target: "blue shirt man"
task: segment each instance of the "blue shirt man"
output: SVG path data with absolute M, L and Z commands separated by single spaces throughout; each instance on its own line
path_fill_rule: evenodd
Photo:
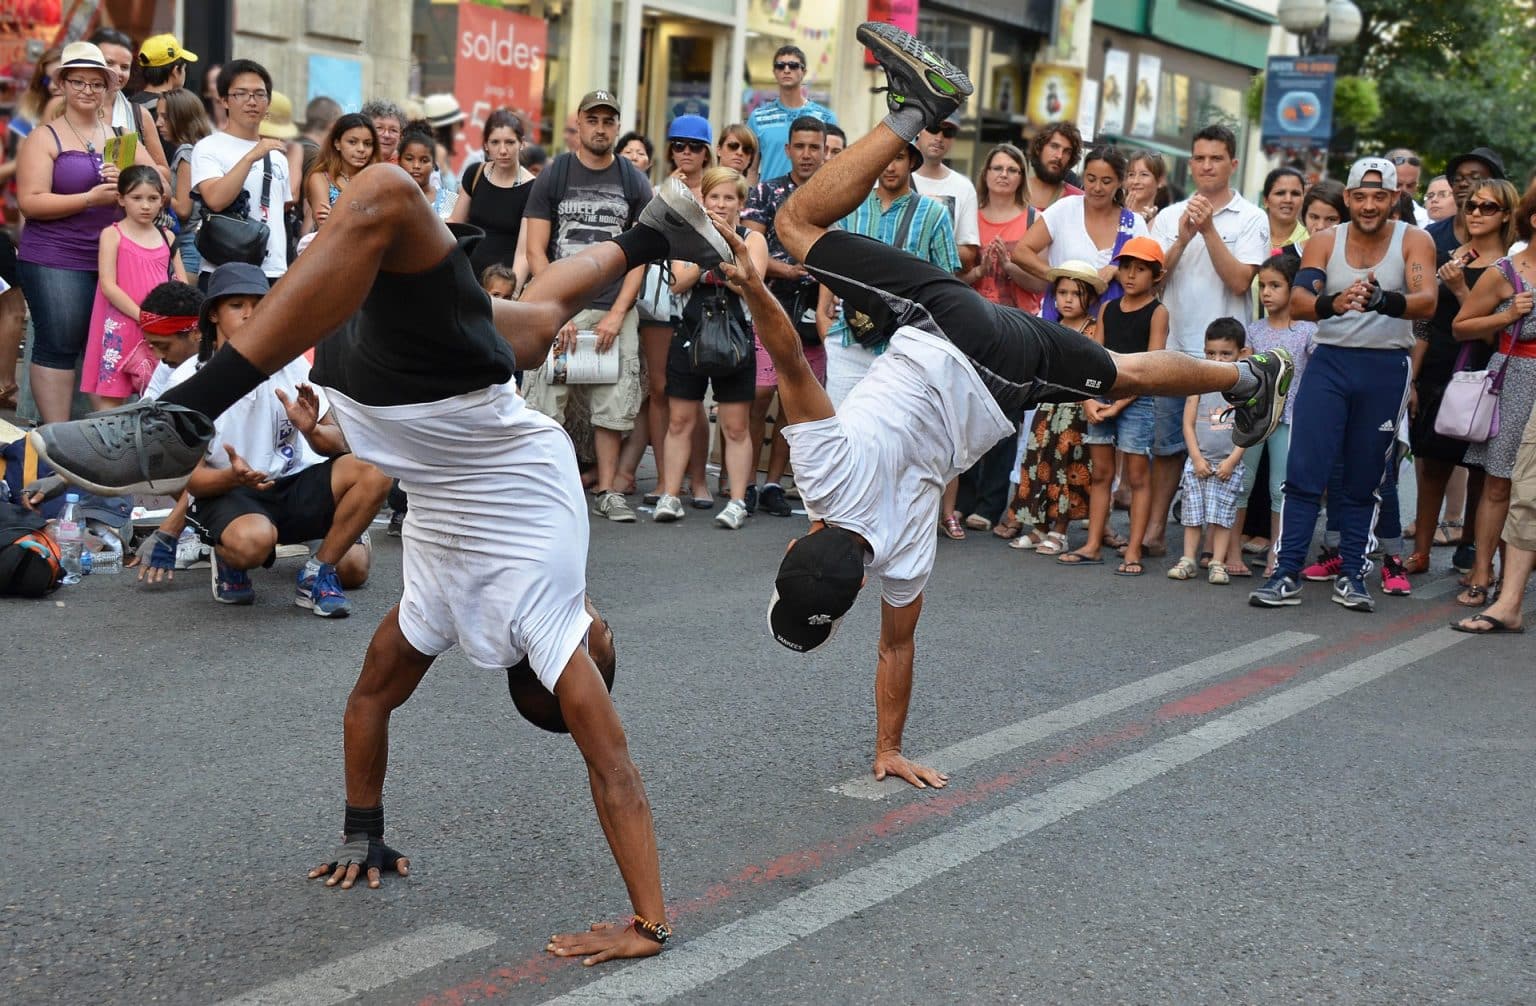
M 757 137 L 762 159 L 758 176 L 764 180 L 777 178 L 790 172 L 792 165 L 784 148 L 789 140 L 789 126 L 797 117 L 810 116 L 830 124 L 837 124 L 837 119 L 830 109 L 805 97 L 802 88 L 807 69 L 807 59 L 802 50 L 792 45 L 781 46 L 774 56 L 774 75 L 780 91 L 779 97 L 756 108 L 749 117 L 748 125 Z

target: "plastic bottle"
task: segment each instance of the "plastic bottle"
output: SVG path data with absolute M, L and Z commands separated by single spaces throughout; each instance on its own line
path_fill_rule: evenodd
M 83 550 L 83 530 L 78 517 L 80 497 L 77 493 L 69 493 L 66 497 L 66 506 L 55 523 L 54 536 L 61 549 L 61 564 L 64 574 L 62 583 L 68 585 L 80 582 L 82 571 L 81 558 Z
M 115 574 L 121 572 L 123 565 L 123 556 L 120 540 L 114 533 L 108 532 L 102 535 L 103 547 L 92 556 L 92 566 L 91 573 L 96 574 Z

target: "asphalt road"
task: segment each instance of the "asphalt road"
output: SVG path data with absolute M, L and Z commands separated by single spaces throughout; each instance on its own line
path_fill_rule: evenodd
M 318 620 L 289 602 L 296 559 L 256 578 L 257 606 L 234 610 L 211 602 L 206 570 L 183 572 L 169 589 L 136 589 L 130 576 L 96 576 L 43 602 L 0 601 L 3 623 L 2 999 L 17 1003 L 425 1003 L 505 1002 L 876 1003 L 1530 1002 L 1536 999 L 1536 898 L 1532 897 L 1535 662 L 1523 637 L 1475 638 L 1449 633 L 1450 580 L 1421 577 L 1414 599 L 1381 598 L 1374 616 L 1346 612 L 1309 585 L 1303 607 L 1267 613 L 1245 607 L 1246 588 L 1166 581 L 1159 561 L 1142 580 L 1055 565 L 982 536 L 942 545 L 922 621 L 907 752 L 951 766 L 954 781 L 942 792 L 869 785 L 876 599 L 871 590 L 825 653 L 796 657 L 767 638 L 762 616 L 776 557 L 803 522 L 761 516 L 731 534 L 693 513 L 678 526 L 594 524 L 590 590 L 617 632 L 617 701 L 653 804 L 676 940 L 659 959 L 588 970 L 541 953 L 549 933 L 624 915 L 628 902 L 595 820 L 579 756 L 568 740 L 540 733 L 517 719 L 501 679 L 448 654 L 395 719 L 386 802 L 391 842 L 414 859 L 411 878 L 343 893 L 304 878 L 334 848 L 341 819 L 341 710 L 371 631 L 399 594 L 399 541 L 377 537 L 375 575 L 347 621 Z

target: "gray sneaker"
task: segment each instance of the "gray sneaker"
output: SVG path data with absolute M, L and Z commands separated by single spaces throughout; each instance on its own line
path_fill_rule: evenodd
M 714 226 L 709 216 L 685 184 L 675 178 L 668 178 L 660 187 L 657 194 L 642 211 L 638 222 L 659 232 L 666 238 L 673 258 L 696 263 L 707 270 L 723 262 L 734 261 L 729 247 Z
M 43 459 L 72 484 L 105 496 L 140 494 L 175 495 L 182 491 L 214 435 L 213 422 L 195 410 L 151 400 L 144 400 L 74 421 L 46 425 L 32 431 L 28 439 Z
M 680 498 L 676 496 L 663 494 L 658 497 L 653 512 L 653 522 L 673 522 L 683 519 L 685 514 Z
M 596 507 L 596 512 L 610 521 L 624 523 L 631 523 L 636 521 L 636 515 L 622 494 L 613 491 L 609 491 L 599 497 Z
M 1271 351 L 1256 353 L 1247 358 L 1247 363 L 1259 383 L 1259 388 L 1250 398 L 1242 400 L 1227 397 L 1232 406 L 1233 422 L 1232 440 L 1235 446 L 1246 449 L 1262 442 L 1270 436 L 1281 421 L 1295 366 L 1288 351 L 1280 347 Z
M 733 530 L 738 530 L 742 528 L 748 519 L 744 500 L 731 500 L 721 512 L 714 519 L 715 524 L 720 527 Z
M 1368 612 L 1374 612 L 1374 600 L 1365 586 L 1363 577 L 1351 578 L 1341 574 L 1335 581 L 1332 596 L 1333 601 L 1350 610 Z

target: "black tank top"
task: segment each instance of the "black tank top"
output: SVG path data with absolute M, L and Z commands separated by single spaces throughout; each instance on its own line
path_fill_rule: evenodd
M 436 266 L 418 274 L 380 273 L 360 311 L 349 322 L 317 347 L 313 371 L 315 382 L 337 390 L 365 406 L 387 406 L 432 402 L 508 382 L 516 368 L 513 351 L 493 326 L 491 298 L 480 288 L 464 248 L 468 239 L 464 239 Z
M 1134 353 L 1145 352 L 1149 349 L 1151 319 L 1160 302 L 1155 298 L 1141 308 L 1129 313 L 1121 309 L 1121 300 L 1117 298 L 1105 305 L 1103 317 L 1104 348 L 1116 353 Z
M 520 228 L 533 185 L 532 181 L 509 187 L 497 186 L 485 178 L 483 164 L 464 171 L 459 199 L 469 199 L 468 223 L 485 230 L 485 238 L 472 251 L 471 260 L 476 276 L 480 275 L 491 264 L 513 265 Z

